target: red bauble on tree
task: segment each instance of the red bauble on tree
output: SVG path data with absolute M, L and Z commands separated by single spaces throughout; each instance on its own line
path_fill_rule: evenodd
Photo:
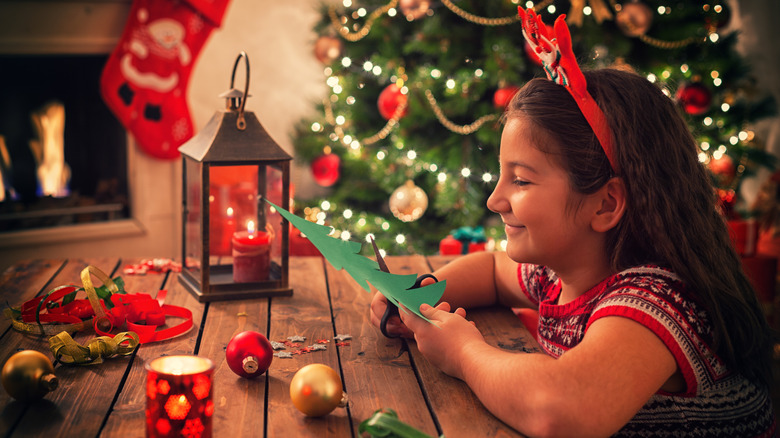
M 520 88 L 516 86 L 510 85 L 511 86 L 500 87 L 494 94 L 493 100 L 495 108 L 503 109 L 508 105 L 512 98 L 517 92 Z
M 710 170 L 718 181 L 718 186 L 722 187 L 731 186 L 737 174 L 735 164 L 731 157 L 724 155 L 717 159 L 711 159 L 708 165 Z
M 338 155 L 331 153 L 327 153 L 312 161 L 311 168 L 314 179 L 316 183 L 324 187 L 330 187 L 338 181 L 340 176 L 340 165 L 341 161 Z
M 399 116 L 400 118 L 406 115 L 409 109 L 406 106 L 408 102 L 408 98 L 406 94 L 402 93 L 400 88 L 394 83 L 389 85 L 380 93 L 377 104 L 380 114 L 384 119 L 389 120 L 393 117 L 400 106 L 404 107 Z
M 732 178 L 736 175 L 736 171 L 734 163 L 730 156 L 724 155 L 717 159 L 712 159 L 709 164 L 709 169 L 715 174 L 727 178 Z
M 700 115 L 705 113 L 709 110 L 712 100 L 712 95 L 709 89 L 699 82 L 684 84 L 677 91 L 676 98 L 686 112 L 691 115 Z
M 729 25 L 731 18 L 731 12 L 729 6 L 724 2 L 719 4 L 704 8 L 708 15 L 705 19 L 705 23 L 709 31 L 714 31 L 722 29 Z
M 272 362 L 273 356 L 273 349 L 270 343 L 264 335 L 253 331 L 245 331 L 235 335 L 228 344 L 226 351 L 226 360 L 231 370 L 241 377 L 252 378 L 259 376 L 266 372 Z

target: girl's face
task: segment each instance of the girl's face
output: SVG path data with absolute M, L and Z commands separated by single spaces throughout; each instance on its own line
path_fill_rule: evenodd
M 489 209 L 499 214 L 504 222 L 507 239 L 507 255 L 516 262 L 544 265 L 558 271 L 580 263 L 592 246 L 595 235 L 583 210 L 589 210 L 575 207 L 579 201 L 587 202 L 587 196 L 572 192 L 567 173 L 534 145 L 534 141 L 544 141 L 545 135 L 529 135 L 538 128 L 522 117 L 511 117 L 505 126 L 502 134 L 500 156 L 500 175 L 497 185 L 486 203 Z

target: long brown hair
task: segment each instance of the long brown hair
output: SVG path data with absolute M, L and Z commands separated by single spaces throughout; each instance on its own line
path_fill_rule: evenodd
M 607 249 L 612 267 L 618 272 L 640 264 L 656 264 L 671 269 L 687 284 L 694 300 L 705 307 L 712 323 L 714 348 L 726 363 L 752 380 L 766 384 L 771 383 L 772 334 L 729 236 L 725 221 L 718 208 L 714 187 L 707 171 L 699 161 L 697 144 L 674 102 L 643 77 L 629 72 L 612 69 L 585 71 L 588 90 L 605 114 L 612 132 L 615 155 L 627 192 L 627 210 L 618 226 L 607 234 Z M 540 144 L 541 151 L 551 155 L 568 172 L 574 192 L 592 194 L 615 175 L 593 132 L 571 97 L 563 87 L 543 79 L 534 79 L 526 84 L 510 103 L 505 117 L 510 118 L 519 114 L 527 117 L 553 141 Z

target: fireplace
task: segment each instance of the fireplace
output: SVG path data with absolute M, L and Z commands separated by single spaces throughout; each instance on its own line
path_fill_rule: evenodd
M 122 257 L 176 257 L 180 244 L 179 222 L 181 165 L 178 160 L 158 160 L 143 153 L 106 107 L 99 95 L 99 76 L 108 57 L 120 39 L 131 5 L 131 0 L 39 0 L 31 2 L 17 1 L 0 3 L 0 118 L 9 118 L 12 126 L 0 125 L 0 135 L 6 136 L 6 146 L 14 174 L 13 179 L 7 179 L 17 198 L 0 201 L 0 270 L 24 258 Z M 54 161 L 57 167 L 69 169 L 55 174 L 54 180 L 63 181 L 62 174 L 70 175 L 65 189 L 51 189 L 57 194 L 43 195 L 36 172 L 38 164 L 30 151 L 29 141 L 39 136 L 31 121 L 31 113 L 56 115 L 58 103 L 62 105 L 65 123 L 62 130 L 63 154 Z M 46 78 L 36 77 L 32 89 L 19 87 L 16 83 L 55 69 L 57 73 Z M 48 87 L 57 91 L 52 94 L 45 91 Z M 58 136 L 48 135 L 50 141 Z
M 0 156 L 3 189 L 0 193 L 0 232 L 125 219 L 129 217 L 127 173 L 127 133 L 103 102 L 99 92 L 99 78 L 108 55 L 58 54 L 54 55 L 0 55 L 0 137 L 0 148 L 5 147 Z

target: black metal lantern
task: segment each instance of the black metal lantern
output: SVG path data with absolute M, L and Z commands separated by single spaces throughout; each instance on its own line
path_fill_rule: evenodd
M 292 295 L 292 289 L 288 286 L 289 224 L 264 201 L 268 199 L 290 211 L 290 156 L 271 138 L 253 113 L 244 109 L 248 96 L 250 71 L 248 56 L 241 51 L 234 64 L 229 90 L 221 95 L 227 102 L 227 108 L 217 112 L 200 132 L 179 148 L 183 158 L 182 271 L 179 282 L 202 302 L 233 299 Z M 243 92 L 234 87 L 236 70 L 243 57 L 246 67 L 246 84 Z

